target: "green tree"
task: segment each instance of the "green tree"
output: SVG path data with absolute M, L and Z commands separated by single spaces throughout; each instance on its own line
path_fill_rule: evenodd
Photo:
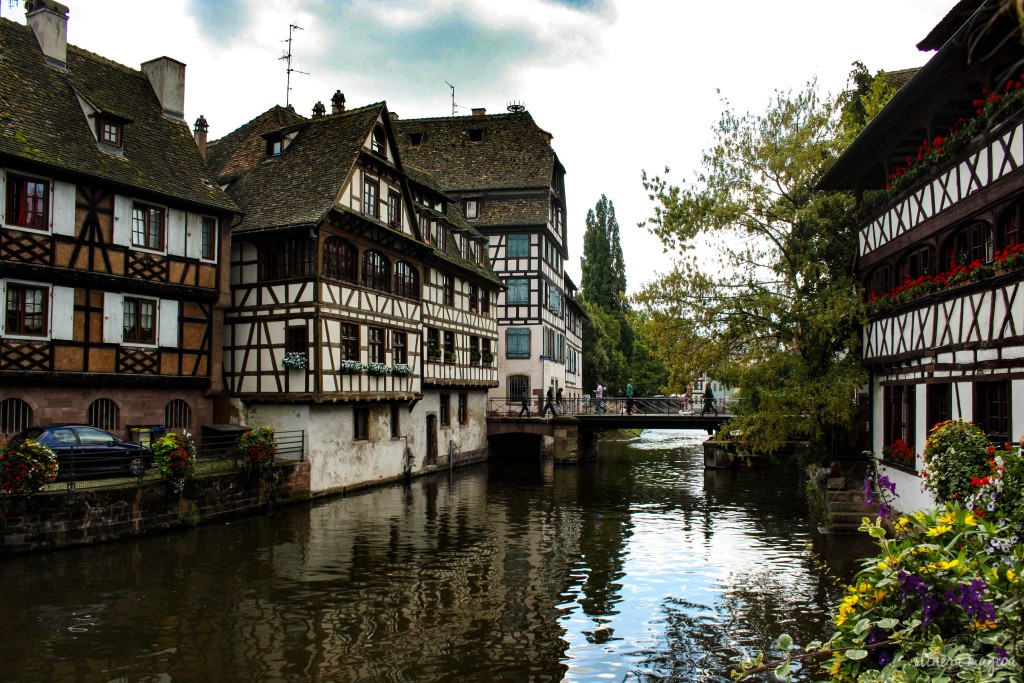
M 587 300 L 608 312 L 618 311 L 622 309 L 621 293 L 625 291 L 625 278 L 621 249 L 618 245 L 618 228 L 613 203 L 603 195 L 593 209 L 588 210 L 583 241 L 583 252 L 581 260 L 581 293 Z M 613 234 L 618 251 L 617 255 L 613 253 Z
M 627 369 L 627 359 L 619 347 L 622 325 L 619 318 L 581 296 L 580 302 L 588 317 L 583 324 L 583 380 L 586 393 L 592 392 L 597 383 L 601 383 L 612 391 L 624 391 Z
M 859 362 L 859 329 L 863 311 L 852 272 L 856 235 L 851 215 L 854 201 L 847 195 L 815 193 L 814 185 L 842 148 L 839 105 L 819 97 L 815 82 L 796 93 L 778 93 L 764 114 L 738 116 L 727 104 L 715 131 L 715 143 L 703 156 L 703 169 L 688 186 L 674 186 L 658 176 L 642 178 L 656 209 L 647 226 L 670 248 L 678 252 L 673 270 L 648 286 L 636 297 L 648 313 L 643 332 L 667 367 L 673 392 L 704 372 L 738 389 L 744 401 L 729 431 L 738 430 L 746 446 L 759 452 L 773 452 L 792 438 L 811 438 L 820 453 L 831 426 L 850 426 L 855 416 L 854 396 L 866 379 Z

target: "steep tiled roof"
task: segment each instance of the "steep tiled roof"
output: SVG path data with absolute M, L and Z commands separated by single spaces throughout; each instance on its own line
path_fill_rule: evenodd
M 447 192 L 460 192 L 478 190 L 514 189 L 548 187 L 558 159 L 550 144 L 551 136 L 539 127 L 528 112 L 491 115 L 399 120 L 393 123 L 400 152 L 404 161 L 413 163 L 433 175 Z M 420 143 L 414 147 L 411 143 L 410 135 L 420 133 Z M 470 131 L 479 131 L 479 141 L 472 140 Z
M 246 170 L 264 159 L 266 155 L 266 142 L 261 136 L 265 133 L 277 130 L 306 121 L 304 117 L 279 105 L 274 107 L 253 119 L 223 138 L 210 143 L 207 156 L 209 167 L 220 183 L 231 181 Z
M 922 51 L 930 51 L 937 50 L 942 47 L 979 8 L 983 5 L 986 0 L 960 0 L 934 28 L 930 31 L 928 35 L 917 44 L 917 48 Z
M 45 169 L 88 175 L 118 185 L 218 209 L 237 211 L 235 204 L 211 179 L 186 123 L 166 118 L 145 74 L 70 45 L 67 49 L 67 72 L 47 65 L 31 28 L 0 18 L 0 161 L 17 164 L 14 159 Z M 78 94 L 103 111 L 131 121 L 123 126 L 123 155 L 101 151 L 78 101 Z
M 299 132 L 279 156 L 266 157 L 266 142 L 262 135 L 271 131 L 266 126 L 284 110 L 272 109 L 225 138 L 229 143 L 223 156 L 218 151 L 217 160 L 226 161 L 222 169 L 233 169 L 235 174 L 244 171 L 240 177 L 229 185 L 228 191 L 245 213 L 244 220 L 233 229 L 237 232 L 319 223 L 329 212 L 371 129 L 384 107 L 382 102 L 346 112 L 308 120 L 299 125 Z M 253 146 L 258 144 L 260 152 L 257 156 Z

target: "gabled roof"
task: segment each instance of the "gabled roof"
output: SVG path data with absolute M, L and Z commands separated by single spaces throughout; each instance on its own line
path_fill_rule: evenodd
M 28 167 L 38 172 L 79 174 L 146 193 L 226 211 L 238 211 L 233 201 L 213 182 L 186 123 L 165 118 L 160 103 L 144 73 L 68 44 L 66 72 L 47 65 L 31 28 L 0 18 L 0 163 Z M 101 150 L 88 124 L 79 96 L 96 108 L 124 122 L 122 155 Z
M 961 117 L 974 117 L 975 100 L 982 98 L 981 85 L 989 79 L 992 90 L 1001 90 L 1006 78 L 1018 78 L 1024 58 L 1024 48 L 1020 40 L 1020 25 L 1011 4 L 996 0 L 964 0 L 933 31 L 932 40 L 943 43 L 937 53 L 901 88 L 823 176 L 817 187 L 824 190 L 851 189 L 880 189 L 886 186 L 888 172 L 915 154 L 923 140 L 947 135 Z M 941 38 L 950 32 L 948 22 L 965 18 L 964 22 L 945 41 Z M 981 4 L 973 13 L 972 7 Z
M 562 168 L 550 143 L 551 135 L 540 128 L 527 111 L 503 114 L 399 120 L 392 123 L 403 160 L 415 164 L 435 177 L 447 192 L 461 192 L 481 190 L 541 188 L 550 187 L 554 170 Z M 411 145 L 410 134 L 420 133 L 419 145 Z M 470 131 L 480 131 L 480 141 L 472 141 Z
M 917 44 L 917 48 L 922 51 L 932 51 L 940 49 L 980 7 L 984 4 L 985 0 L 960 0 L 934 28 L 930 31 L 928 35 Z
M 281 107 L 275 107 L 224 138 L 225 146 L 219 141 L 214 145 L 217 175 L 226 180 L 237 177 L 227 189 L 246 215 L 234 228 L 235 232 L 292 226 L 317 225 L 334 206 L 337 197 L 376 121 L 387 112 L 382 102 L 344 112 L 302 121 L 288 120 L 285 130 L 298 133 L 280 155 L 267 158 L 265 134 L 275 131 L 271 126 L 275 121 L 291 119 Z
M 208 148 L 207 161 L 212 172 L 219 182 L 224 183 L 229 182 L 266 157 L 266 144 L 262 136 L 267 132 L 285 128 L 290 125 L 307 121 L 305 117 L 283 107 L 275 106 L 226 136 L 210 143 Z

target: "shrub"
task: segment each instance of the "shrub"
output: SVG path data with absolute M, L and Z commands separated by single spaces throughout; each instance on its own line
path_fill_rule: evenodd
M 240 439 L 238 445 L 238 452 L 242 457 L 241 466 L 243 470 L 249 473 L 258 473 L 273 464 L 276 453 L 276 443 L 274 439 L 274 430 L 268 426 L 247 431 Z
M 925 444 L 923 456 L 925 465 L 924 486 L 934 497 L 939 504 L 955 501 L 964 501 L 973 493 L 972 480 L 986 475 L 990 471 L 987 461 L 994 449 L 985 433 L 975 424 L 961 420 L 951 420 L 934 425 Z
M 37 492 L 44 486 L 55 481 L 58 469 L 57 458 L 51 449 L 32 440 L 28 439 L 16 443 L 8 442 L 0 442 L 0 494 L 19 495 Z
M 183 435 L 171 432 L 157 440 L 152 446 L 158 471 L 162 477 L 168 481 L 175 493 L 181 494 L 187 481 L 192 477 L 194 472 L 196 451 L 191 437 L 187 432 Z

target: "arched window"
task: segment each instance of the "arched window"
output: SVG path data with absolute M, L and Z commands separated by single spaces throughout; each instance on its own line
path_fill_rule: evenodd
M 992 260 L 994 251 L 991 226 L 987 223 L 978 221 L 968 225 L 959 227 L 947 241 L 944 250 L 944 262 L 947 270 L 959 265 L 967 265 L 975 261 L 988 262 Z
M 88 406 L 86 420 L 89 425 L 109 431 L 114 431 L 120 428 L 120 413 L 118 405 L 112 399 L 102 398 L 94 401 Z
M 14 398 L 8 398 L 0 402 L 0 433 L 12 435 L 25 429 L 31 425 L 33 421 L 33 414 L 31 406 L 22 399 Z
M 995 249 L 1000 252 L 1008 247 L 1020 244 L 1024 235 L 1022 235 L 1021 227 L 1024 210 L 1024 202 L 1019 202 L 1003 215 L 997 227 L 995 237 Z
M 338 237 L 330 237 L 325 240 L 323 254 L 323 274 L 327 277 L 353 282 L 357 281 L 357 250 L 352 244 Z
M 363 253 L 362 265 L 363 269 L 362 280 L 362 284 L 367 287 L 379 290 L 386 291 L 390 290 L 390 284 L 389 280 L 390 272 L 388 260 L 378 252 L 372 250 L 368 250 Z
M 920 246 L 908 252 L 901 258 L 897 270 L 897 279 L 894 284 L 898 285 L 909 279 L 913 280 L 923 275 L 934 275 L 933 251 L 931 247 L 927 246 Z
M 164 415 L 164 425 L 172 429 L 187 429 L 191 428 L 192 414 L 191 408 L 188 403 L 180 399 L 173 399 L 165 406 Z
M 408 298 L 418 298 L 419 292 L 418 274 L 415 268 L 408 263 L 401 261 L 395 264 L 394 275 L 394 294 Z

